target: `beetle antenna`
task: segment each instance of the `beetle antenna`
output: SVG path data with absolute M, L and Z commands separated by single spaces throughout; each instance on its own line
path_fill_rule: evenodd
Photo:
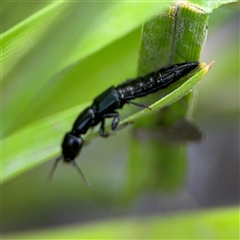
M 55 160 L 53 165 L 48 176 L 48 181 L 51 181 L 53 177 L 54 173 L 59 162 L 62 158 L 62 155 L 60 155 L 60 156 L 55 159 L 57 160 Z
M 80 168 L 75 161 L 71 161 L 71 164 L 77 169 L 80 174 L 80 175 L 82 178 L 87 187 L 90 187 L 92 185 L 90 183 Z

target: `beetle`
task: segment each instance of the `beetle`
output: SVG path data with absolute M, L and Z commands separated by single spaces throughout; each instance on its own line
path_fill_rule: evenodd
M 167 87 L 187 74 L 198 66 L 199 62 L 184 62 L 186 63 L 176 64 L 167 68 L 163 68 L 157 71 L 152 72 L 142 77 L 139 77 L 135 79 L 131 79 L 124 82 L 115 87 L 112 86 L 103 92 L 94 99 L 91 105 L 81 112 L 75 121 L 71 130 L 65 134 L 61 147 L 62 147 L 62 153 L 55 161 L 48 178 L 51 179 L 59 161 L 62 160 L 73 165 L 79 172 L 87 186 L 91 185 L 77 164 L 75 160 L 80 153 L 84 143 L 82 135 L 86 134 L 89 129 L 90 128 L 100 124 L 99 133 L 101 137 L 106 137 L 109 135 L 105 131 L 105 118 L 112 118 L 111 128 L 113 131 L 117 129 L 120 121 L 120 117 L 116 109 L 121 109 L 126 104 L 133 104 L 140 107 L 148 108 L 147 106 L 131 101 L 136 98 L 142 97 L 156 92 Z

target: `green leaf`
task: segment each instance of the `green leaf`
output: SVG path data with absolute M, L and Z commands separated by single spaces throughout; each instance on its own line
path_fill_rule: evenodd
M 239 1 L 237 0 L 227 0 L 215 1 L 199 0 L 191 0 L 193 1 L 189 1 L 192 2 L 196 7 L 200 7 L 200 8 L 208 13 L 211 13 L 213 10 L 218 8 L 226 4 L 237 2 Z
M 199 9 L 197 9 L 187 3 L 183 2 L 183 3 L 169 7 L 168 12 L 160 15 L 156 15 L 154 18 L 144 24 L 142 35 L 142 40 L 138 65 L 138 69 L 139 75 L 142 75 L 169 65 L 190 61 L 198 61 L 200 56 L 201 50 L 206 37 L 206 28 L 209 16 L 209 15 Z
M 155 127 L 151 136 L 147 138 L 146 132 L 142 132 L 142 125 L 140 125 L 140 131 L 144 134 L 142 138 L 139 136 L 130 140 L 131 157 L 128 166 L 129 166 L 127 190 L 122 199 L 131 199 L 133 195 L 150 188 L 154 188 L 168 189 L 174 187 L 179 184 L 183 176 L 185 169 L 185 158 L 184 154 L 185 150 L 185 145 L 180 146 L 172 143 L 170 145 L 166 138 L 169 136 L 164 136 L 161 142 L 155 137 L 159 129 Z M 157 110 L 162 109 L 183 97 L 197 85 L 206 74 L 212 65 L 212 63 L 208 65 L 202 64 L 201 63 L 199 69 L 194 70 L 195 74 L 191 78 L 179 87 L 149 107 L 153 110 L 145 109 L 127 118 L 124 122 L 130 122 L 139 118 L 147 114 L 152 115 Z M 139 124 L 137 124 L 137 129 L 139 128 Z
M 59 150 L 59 141 L 62 137 L 64 130 L 70 128 L 69 123 L 73 121 L 79 111 L 81 111 L 85 105 L 83 105 L 52 116 L 48 118 L 42 119 L 26 126 L 17 131 L 13 134 L 1 141 L 2 151 L 2 160 L 1 164 L 2 168 L 2 176 L 1 181 L 4 182 L 25 172 L 35 167 L 52 158 Z
M 135 124 L 136 131 L 149 134 L 151 129 L 156 134 L 160 135 L 169 128 L 168 134 L 174 136 L 163 136 L 161 143 L 158 139 L 154 138 L 154 134 L 145 139 L 138 136 L 132 139 L 130 143 L 129 182 L 125 196 L 131 200 L 132 195 L 150 188 L 154 188 L 169 189 L 180 185 L 184 176 L 185 164 L 185 145 L 178 143 L 172 143 L 163 138 L 176 138 L 174 135 L 176 131 L 171 130 L 170 126 L 184 120 L 188 114 L 188 109 L 190 106 L 190 98 L 193 94 L 188 94 L 207 72 L 209 68 L 209 65 L 204 71 L 198 74 L 184 83 L 181 87 L 174 89 L 174 85 L 169 87 L 166 91 L 160 91 L 156 96 L 155 103 L 150 107 L 154 110 L 150 112 L 146 109 L 132 116 L 126 120 L 131 121 L 149 114 L 153 116 L 143 118 Z M 206 37 L 207 24 L 209 16 L 202 10 L 187 2 L 183 2 L 170 7 L 168 12 L 156 16 L 152 19 L 144 24 L 138 69 L 141 74 L 149 72 L 165 66 L 184 62 L 199 61 L 200 54 Z M 198 129 L 191 124 L 190 121 L 186 121 L 189 130 L 195 129 L 195 134 L 194 139 L 200 135 Z M 169 92 L 171 93 L 159 100 L 158 99 Z M 184 126 L 179 126 L 180 130 Z M 182 83 L 179 80 L 177 84 Z M 159 110 L 154 114 L 151 113 Z M 179 135 L 179 130 L 176 134 Z M 202 65 L 200 68 L 206 66 Z
M 211 210 L 199 212 L 193 212 L 186 214 L 182 213 L 182 214 L 171 215 L 162 217 L 144 217 L 135 219 L 133 218 L 117 220 L 105 221 L 95 223 L 86 225 L 78 225 L 70 227 L 41 230 L 32 232 L 12 234 L 3 236 L 6 239 L 57 239 L 61 238 L 62 239 L 239 239 L 239 207 L 235 208 L 230 208 Z
M 1 48 L 2 50 L 2 67 L 3 69 L 2 76 L 4 82 L 7 79 L 3 77 L 14 69 L 24 56 L 34 48 L 42 39 L 47 33 L 49 29 L 61 19 L 61 15 L 66 14 L 66 11 L 69 10 L 70 4 L 65 4 L 62 2 L 56 2 L 50 4 L 36 13 L 15 26 L 6 32 L 2 34 Z
M 28 18 L 2 35 L 2 42 L 1 40 L 3 75 L 2 83 L 3 103 L 2 107 L 3 125 L 3 134 L 4 136 L 25 125 L 39 118 L 48 116 L 52 114 L 88 101 L 92 98 L 86 94 L 77 102 L 75 96 L 79 95 L 79 91 L 87 93 L 89 88 L 88 81 L 92 79 L 95 83 L 95 89 L 96 93 L 100 91 L 104 79 L 110 78 L 108 69 L 112 66 L 112 58 L 109 53 L 110 50 L 106 49 L 106 53 L 107 58 L 101 53 L 101 59 L 104 59 L 106 66 L 101 70 L 102 65 L 97 65 L 92 56 L 113 43 L 117 40 L 123 38 L 135 29 L 139 28 L 143 21 L 153 15 L 158 10 L 164 7 L 165 3 L 150 3 L 104 2 L 54 2 Z M 137 49 L 136 40 L 134 37 L 135 48 L 129 53 L 131 54 Z M 64 102 L 62 108 L 55 108 L 60 102 Z M 65 77 L 69 73 L 72 77 L 65 80 Z M 134 69 L 134 65 L 129 65 L 128 69 Z M 109 74 L 101 76 L 102 71 Z M 81 68 L 88 69 L 85 75 L 85 71 Z M 114 65 L 119 67 L 117 61 Z M 82 74 L 77 74 L 80 69 Z M 96 62 L 100 60 L 96 56 Z M 87 68 L 83 65 L 87 64 Z M 84 88 L 87 84 L 88 88 Z
M 59 145 L 63 134 L 70 127 L 75 117 L 92 99 L 97 94 L 114 83 L 126 78 L 126 74 L 134 75 L 135 65 L 131 63 L 137 59 L 139 35 L 142 22 L 164 7 L 167 3 L 144 3 L 106 2 L 102 3 L 84 2 L 77 3 L 69 2 L 56 2 L 47 6 L 2 35 L 2 48 L 3 66 L 8 66 L 2 80 L 2 118 L 1 127 L 3 136 L 1 153 L 2 159 L 2 176 L 1 181 L 6 181 L 42 163 L 60 151 Z

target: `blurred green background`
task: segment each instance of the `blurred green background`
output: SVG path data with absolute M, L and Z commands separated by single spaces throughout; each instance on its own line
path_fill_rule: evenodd
M 129 218 L 138 220 L 157 215 L 163 220 L 167 214 L 181 213 L 182 217 L 188 216 L 190 210 L 199 212 L 206 209 L 218 208 L 220 212 L 226 207 L 238 206 L 239 202 L 239 44 L 239 4 L 224 5 L 210 14 L 207 39 L 200 60 L 207 63 L 215 60 L 214 66 L 198 87 L 195 96 L 195 104 L 194 119 L 205 136 L 200 144 L 189 144 L 185 180 L 176 188 L 155 190 L 150 188 L 129 198 L 125 196 L 128 166 L 127 157 L 131 127 L 118 132 L 106 140 L 98 138 L 85 147 L 81 155 L 81 167 L 92 183 L 91 189 L 85 187 L 71 167 L 60 164 L 51 184 L 46 181 L 47 175 L 52 165 L 52 160 L 47 162 L 1 185 L 2 203 L 2 230 L 4 234 L 22 231 L 56 228 L 56 232 L 60 228 L 74 225 L 90 227 L 92 223 L 101 224 L 106 220 L 116 219 L 124 226 L 124 219 Z M 23 46 L 23 50 L 18 59 L 10 57 L 3 71 L 2 85 L 4 90 L 3 95 L 3 139 L 36 120 L 51 116 L 56 113 L 89 101 L 108 86 L 121 82 L 125 79 L 136 75 L 138 53 L 142 22 L 142 18 L 131 23 L 131 18 L 137 19 L 139 15 L 144 14 L 144 18 L 149 19 L 156 11 L 157 6 L 138 7 L 130 4 L 122 7 L 121 12 L 116 5 L 111 6 L 106 3 L 82 3 L 80 9 L 76 7 L 74 14 L 70 14 L 74 7 L 59 6 L 56 16 L 47 19 L 49 29 L 41 29 L 37 28 L 44 19 L 32 26 L 29 41 L 33 46 Z M 29 17 L 48 6 L 50 2 L 3 2 L 2 7 L 2 33 L 6 32 L 19 23 L 27 19 L 33 22 Z M 105 28 L 100 28 L 107 19 L 113 19 L 115 32 L 110 32 L 112 21 Z M 114 230 L 114 226 L 106 224 L 102 226 L 102 231 Z M 29 87 L 29 95 L 21 93 L 20 87 Z M 129 11 L 124 18 L 117 18 L 125 8 Z M 84 51 L 78 48 L 77 38 L 80 38 Z M 62 49 L 58 41 L 65 41 L 67 49 Z M 26 86 L 22 86 L 21 78 L 29 78 Z M 198 216 L 189 219 L 189 224 L 198 220 Z M 58 131 L 60 141 L 65 130 Z M 6 104 L 13 106 L 4 112 Z M 59 125 L 59 130 L 68 128 L 64 125 Z M 19 100 L 19 109 L 13 104 Z M 95 35 L 88 34 L 94 29 Z M 85 40 L 81 35 L 90 37 Z M 175 225 L 181 224 L 181 218 Z M 72 48 L 77 50 L 73 55 Z M 239 211 L 236 207 L 233 214 Z M 51 53 L 53 47 L 56 54 Z M 223 230 L 221 224 L 218 231 Z M 93 16 L 98 16 L 97 22 Z M 76 31 L 81 25 L 81 31 Z M 35 28 L 39 30 L 34 34 Z M 76 63 L 76 59 L 82 59 Z M 132 227 L 130 222 L 127 226 Z

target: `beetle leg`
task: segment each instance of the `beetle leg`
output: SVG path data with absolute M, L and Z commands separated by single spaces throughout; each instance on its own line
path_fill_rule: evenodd
M 112 113 L 108 113 L 103 115 L 102 118 L 100 129 L 100 136 L 104 137 L 108 137 L 109 134 L 107 133 L 105 133 L 105 118 L 113 118 L 112 124 L 111 127 L 113 131 L 117 129 L 116 128 L 120 120 L 119 115 L 119 113 L 118 112 L 114 112 Z
M 117 130 L 117 126 L 120 120 L 119 114 L 116 112 L 116 114 L 113 119 L 111 127 L 113 131 L 116 130 Z
M 132 122 L 126 122 L 119 126 L 118 125 L 118 124 L 120 120 L 119 113 L 117 112 L 115 112 L 116 114 L 114 118 L 113 117 L 112 125 L 112 129 L 113 131 L 117 131 L 122 129 L 126 127 L 128 125 L 134 123 Z
M 104 138 L 108 137 L 109 134 L 104 132 L 105 128 L 105 118 L 103 118 L 101 122 L 100 131 L 100 136 L 102 137 L 106 137 Z
M 131 122 L 127 122 L 119 126 L 118 125 L 118 124 L 120 121 L 119 113 L 117 112 L 113 112 L 115 113 L 112 113 L 104 115 L 104 117 L 108 118 L 112 117 L 113 119 L 111 126 L 111 129 L 114 131 L 120 130 L 127 126 L 127 125 L 133 123 Z

